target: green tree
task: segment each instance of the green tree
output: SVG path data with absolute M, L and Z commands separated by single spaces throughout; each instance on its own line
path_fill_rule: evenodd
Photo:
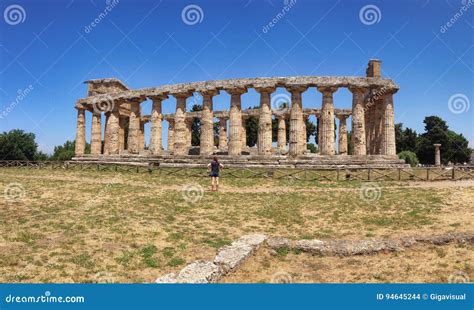
M 424 119 L 425 127 L 425 132 L 418 137 L 416 145 L 416 153 L 420 162 L 424 164 L 434 164 L 434 148 L 433 144 L 437 143 L 441 143 L 441 162 L 446 165 L 448 162 L 459 163 L 468 162 L 471 151 L 468 146 L 468 140 L 462 135 L 450 130 L 448 126 L 444 120 L 437 116 L 429 116 Z
M 395 124 L 396 144 L 396 149 L 397 153 L 399 153 L 403 151 L 408 151 L 415 152 L 416 150 L 416 145 L 418 137 L 417 133 L 413 130 L 410 128 L 403 128 L 403 124 L 401 123 L 397 123 L 399 124 Z
M 37 153 L 38 144 L 35 141 L 35 135 L 32 133 L 27 133 L 19 129 L 15 129 L 8 132 L 4 132 L 0 134 L 0 159 L 5 160 L 35 160 L 35 156 Z
M 419 163 L 418 159 L 415 153 L 410 151 L 403 151 L 398 154 L 398 156 L 399 158 L 405 160 L 406 163 L 413 167 L 417 166 Z
M 74 158 L 75 152 L 75 141 L 71 141 L 67 140 L 64 144 L 59 146 L 55 146 L 53 154 L 50 159 L 52 160 L 61 161 L 71 160 L 73 156 Z M 86 142 L 85 152 L 86 154 L 90 154 L 90 144 Z
M 192 139 L 191 144 L 194 146 L 199 146 L 200 144 L 201 127 L 201 123 L 199 118 L 194 118 L 192 124 L 191 128 L 192 130 Z M 191 113 L 192 112 L 202 111 L 202 105 L 196 104 L 194 104 L 191 109 Z

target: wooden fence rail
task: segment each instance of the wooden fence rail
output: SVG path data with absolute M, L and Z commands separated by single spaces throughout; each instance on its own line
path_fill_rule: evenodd
M 313 181 L 406 181 L 410 180 L 419 181 L 456 180 L 474 179 L 474 166 L 452 166 L 448 167 L 428 167 L 406 168 L 333 168 L 302 169 L 296 168 L 292 169 L 286 168 L 227 168 L 222 171 L 222 177 L 241 178 L 268 178 Z M 0 162 L 0 168 L 67 170 L 78 171 L 102 171 L 143 173 L 156 174 L 162 176 L 185 177 L 207 177 L 208 175 L 206 168 L 177 167 L 176 168 L 166 167 L 166 168 L 153 165 L 146 166 L 119 164 L 90 163 L 66 161 L 32 161 L 4 160 Z

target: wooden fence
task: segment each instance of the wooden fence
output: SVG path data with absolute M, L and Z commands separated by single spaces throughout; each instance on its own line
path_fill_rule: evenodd
M 229 168 L 222 171 L 222 177 L 243 178 L 265 178 L 316 181 L 405 181 L 409 180 L 418 181 L 459 180 L 474 179 L 474 166 L 455 166 L 451 167 L 428 167 L 406 168 L 326 168 L 322 169 L 254 168 Z M 0 161 L 0 168 L 33 169 L 67 170 L 78 171 L 100 171 L 146 173 L 164 176 L 181 177 L 204 177 L 208 176 L 207 172 L 205 168 L 191 168 L 187 167 L 171 168 L 164 168 L 157 166 L 144 166 L 117 164 L 91 163 L 64 161 L 17 161 Z

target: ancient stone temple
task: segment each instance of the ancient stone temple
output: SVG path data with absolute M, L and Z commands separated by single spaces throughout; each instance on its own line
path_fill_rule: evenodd
M 399 88 L 392 80 L 381 78 L 381 61 L 369 60 L 366 77 L 333 77 L 309 76 L 231 79 L 170 85 L 132 90 L 115 78 L 85 81 L 88 86 L 88 97 L 78 100 L 75 106 L 77 111 L 76 156 L 73 160 L 108 162 L 154 162 L 164 166 L 203 165 L 215 154 L 219 155 L 220 160 L 236 166 L 286 166 L 290 167 L 365 166 L 395 166 L 404 164 L 397 158 L 395 149 L 394 108 L 393 97 Z M 318 141 L 319 154 L 310 154 L 307 149 L 306 120 L 312 114 L 319 122 Z M 277 87 L 284 87 L 292 96 L 288 107 L 272 109 L 271 98 Z M 248 148 L 245 123 L 250 116 L 258 119 L 258 140 L 256 148 Z M 336 109 L 333 96 L 340 88 L 347 88 L 352 94 L 352 109 Z M 313 87 L 322 94 L 321 107 L 303 108 L 302 93 Z M 260 109 L 242 109 L 241 96 L 253 87 L 260 96 Z M 214 111 L 212 98 L 223 91 L 230 95 L 229 109 L 225 111 Z M 195 118 L 201 119 L 200 145 L 197 149 L 191 146 L 191 124 Z M 186 99 L 198 92 L 202 97 L 202 111 L 190 112 L 186 110 Z M 90 144 L 91 154 L 85 154 L 86 136 L 86 112 L 90 112 L 92 119 Z M 176 99 L 173 114 L 162 114 L 162 108 L 171 95 Z M 150 115 L 143 115 L 141 105 L 146 100 L 152 100 L 152 110 Z M 278 123 L 277 143 L 272 142 L 272 119 Z M 351 154 L 348 149 L 348 134 L 347 121 L 350 117 L 351 123 Z M 217 120 L 219 129 L 218 146 L 214 143 L 214 124 Z M 151 125 L 149 141 L 145 141 L 144 128 L 148 121 Z M 163 135 L 167 136 L 167 149 L 163 148 Z M 163 122 L 168 122 L 168 132 L 163 132 Z M 289 142 L 285 133 L 289 125 Z M 336 121 L 338 130 L 337 140 L 335 136 Z

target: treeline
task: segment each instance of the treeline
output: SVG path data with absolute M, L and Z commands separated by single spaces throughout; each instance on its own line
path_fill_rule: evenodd
M 424 119 L 425 128 L 423 133 L 419 134 L 411 128 L 404 128 L 402 123 L 395 125 L 397 154 L 413 167 L 419 164 L 430 165 L 434 164 L 434 143 L 441 143 L 441 160 L 443 164 L 462 164 L 468 162 L 472 151 L 468 146 L 468 141 L 463 135 L 450 130 L 446 122 L 437 116 L 429 116 Z M 52 156 L 39 151 L 34 133 L 27 133 L 22 130 L 16 129 L 9 132 L 0 133 L 0 160 L 56 160 L 60 161 L 69 160 L 74 156 L 75 148 L 75 142 L 67 141 L 62 145 L 55 147 Z M 258 117 L 251 117 L 246 120 L 247 140 L 247 145 L 251 147 L 257 145 L 258 129 Z M 200 119 L 194 119 L 192 126 L 192 146 L 200 146 Z M 314 136 L 317 145 L 318 130 L 319 124 L 306 120 L 307 142 Z M 273 142 L 277 141 L 278 126 L 276 120 L 273 120 Z M 215 143 L 218 144 L 219 130 L 218 122 L 214 123 Z M 308 143 L 308 149 L 313 153 L 318 153 L 318 147 L 312 143 Z M 200 111 L 202 106 L 194 105 L 191 111 Z M 289 122 L 286 127 L 287 142 L 289 140 Z M 349 144 L 348 149 L 351 154 L 350 131 L 348 137 Z M 86 153 L 90 153 L 90 144 L 86 144 Z M 337 131 L 336 127 L 335 136 Z

